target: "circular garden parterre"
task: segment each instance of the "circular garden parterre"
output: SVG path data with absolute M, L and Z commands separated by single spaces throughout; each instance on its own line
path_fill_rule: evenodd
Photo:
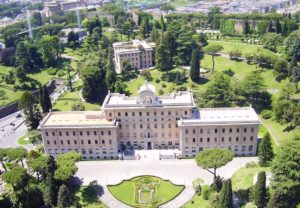
M 115 185 L 108 185 L 108 189 L 115 198 L 124 203 L 130 206 L 140 208 L 145 208 L 156 207 L 166 203 L 170 201 L 179 195 L 183 191 L 185 187 L 182 185 L 176 185 L 172 183 L 168 180 L 164 180 L 158 177 L 152 176 L 138 176 L 128 180 L 124 180 L 120 183 Z

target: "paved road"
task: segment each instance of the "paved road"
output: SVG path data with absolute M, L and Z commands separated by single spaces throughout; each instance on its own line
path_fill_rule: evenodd
M 17 142 L 17 139 L 21 136 L 27 133 L 27 129 L 25 124 L 24 123 L 24 116 L 20 117 L 21 118 L 16 118 L 17 114 L 18 114 L 22 113 L 19 111 L 17 112 L 12 114 L 8 116 L 1 119 L 0 120 L 0 146 L 3 148 L 14 147 L 19 146 Z M 10 125 L 12 123 L 15 125 Z

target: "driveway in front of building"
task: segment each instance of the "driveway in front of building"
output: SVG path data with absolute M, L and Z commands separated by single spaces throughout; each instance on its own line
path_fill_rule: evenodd
M 81 179 L 84 185 L 86 185 L 93 180 L 97 180 L 100 185 L 104 186 L 110 184 L 116 184 L 125 179 L 129 179 L 136 176 L 143 175 L 152 175 L 167 179 L 176 184 L 181 184 L 191 186 L 194 179 L 201 178 L 205 184 L 211 184 L 213 180 L 213 175 L 206 170 L 198 167 L 194 159 L 183 159 L 181 160 L 131 160 L 91 161 L 82 161 L 77 163 L 78 169 L 77 175 L 79 179 Z M 257 161 L 257 157 L 236 157 L 231 162 L 217 170 L 217 174 L 225 179 L 229 178 L 239 169 L 244 166 L 249 162 Z

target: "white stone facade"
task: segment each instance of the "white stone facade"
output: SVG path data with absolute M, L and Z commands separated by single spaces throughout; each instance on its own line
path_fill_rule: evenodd
M 131 40 L 133 41 L 125 42 L 117 42 L 113 44 L 114 52 L 114 59 L 117 73 L 121 73 L 123 69 L 123 62 L 127 60 L 128 61 L 129 61 L 132 66 L 138 69 L 142 69 L 147 68 L 154 66 L 155 60 L 155 43 L 148 43 L 145 41 L 135 40 Z
M 257 149 L 257 143 L 258 127 L 261 123 L 256 113 L 251 107 L 235 108 L 196 109 L 192 93 L 188 91 L 169 94 L 161 96 L 155 96 L 155 90 L 153 86 L 147 83 L 139 89 L 139 96 L 135 97 L 129 97 L 122 94 L 114 93 L 109 93 L 104 100 L 101 111 L 87 112 L 51 112 L 47 116 L 41 123 L 40 128 L 45 148 L 47 154 L 55 155 L 72 150 L 81 152 L 84 158 L 89 159 L 105 159 L 116 158 L 120 152 L 137 149 L 179 149 L 182 157 L 192 157 L 204 149 L 217 147 L 231 149 L 236 156 L 256 155 Z

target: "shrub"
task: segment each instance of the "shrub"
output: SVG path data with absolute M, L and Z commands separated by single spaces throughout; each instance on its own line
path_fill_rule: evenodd
M 208 185 L 204 185 L 202 188 L 202 194 L 201 192 L 202 197 L 204 200 L 208 200 L 210 195 L 210 187 Z
M 239 190 L 235 192 L 235 194 L 238 198 L 243 200 L 244 201 L 249 202 L 250 200 L 249 201 L 250 197 L 250 188 L 246 189 L 239 189 Z
M 158 92 L 160 96 L 161 95 L 164 94 L 164 91 L 161 89 L 160 88 Z
M 177 86 L 177 91 L 186 91 L 188 89 L 184 86 L 179 86 L 178 88 Z
M 162 88 L 165 88 L 167 86 L 165 85 L 167 84 L 163 83 L 161 84 Z
M 235 74 L 234 71 L 233 71 L 230 69 L 226 70 L 225 69 L 224 73 L 231 77 Z
M 51 67 L 47 69 L 47 73 L 50 75 L 56 75 L 56 74 L 58 70 L 55 68 Z
M 64 76 L 65 74 L 65 72 L 61 70 L 59 72 L 58 70 L 57 76 L 60 77 Z
M 160 79 L 155 79 L 155 83 L 160 83 Z
M 235 51 L 230 51 L 230 54 L 229 52 L 230 59 L 235 60 L 236 60 L 242 57 L 242 55 L 241 51 L 237 50 L 233 50 Z
M 272 111 L 268 110 L 263 110 L 261 113 L 261 114 L 264 119 L 268 119 L 272 118 L 273 114 L 272 116 Z
M 258 167 L 258 163 L 254 162 L 251 162 L 247 163 L 245 167 L 248 168 L 254 168 Z
M 72 111 L 84 111 L 85 109 L 85 107 L 82 102 L 77 102 L 73 104 L 72 107 Z
M 244 55 L 245 58 L 247 63 L 249 64 L 254 61 L 255 61 L 255 54 L 249 53 L 248 53 Z

